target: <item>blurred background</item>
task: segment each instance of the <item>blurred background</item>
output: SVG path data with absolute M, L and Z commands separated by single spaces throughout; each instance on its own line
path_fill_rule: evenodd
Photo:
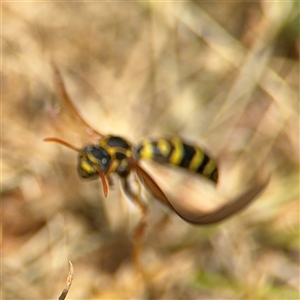
M 263 1 L 247 2 L 163 2 L 138 1 L 134 2 L 100 2 L 88 3 L 46 2 L 2 3 L 2 131 L 1 183 L 2 255 L 2 299 L 56 299 L 64 288 L 69 270 L 68 261 L 72 261 L 75 270 L 74 279 L 67 299 L 225 299 L 297 299 L 299 295 L 299 22 L 299 4 L 292 1 L 276 2 Z M 144 166 L 164 190 L 203 202 L 203 208 L 210 208 L 246 189 L 252 180 L 271 175 L 271 181 L 262 195 L 244 212 L 218 225 L 201 227 L 190 225 L 146 195 L 150 212 L 149 223 L 143 242 L 141 262 L 148 277 L 148 287 L 134 268 L 132 261 L 133 232 L 140 216 L 139 212 L 121 192 L 116 177 L 108 199 L 104 199 L 100 181 L 82 181 L 77 174 L 77 153 L 56 144 L 42 142 L 44 137 L 57 136 L 81 148 L 90 139 L 65 109 L 58 113 L 60 105 L 50 60 L 55 61 L 61 72 L 71 97 L 86 121 L 102 133 L 120 135 L 135 143 L 146 137 L 180 136 L 198 145 L 203 145 L 220 163 L 220 183 L 216 190 L 210 183 L 181 171 L 149 164 Z M 221 198 L 210 202 L 201 196 L 205 189 Z

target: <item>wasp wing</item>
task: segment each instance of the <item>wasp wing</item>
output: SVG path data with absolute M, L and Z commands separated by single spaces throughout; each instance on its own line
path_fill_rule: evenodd
M 268 180 L 262 183 L 254 185 L 245 192 L 236 197 L 225 204 L 221 206 L 210 212 L 204 212 L 200 209 L 195 209 L 191 211 L 187 208 L 182 207 L 178 208 L 171 201 L 174 211 L 182 218 L 188 222 L 193 224 L 200 225 L 205 225 L 214 224 L 222 221 L 238 213 L 247 207 L 265 188 L 268 184 Z
M 80 143 L 81 145 L 94 142 L 98 140 L 104 136 L 88 124 L 82 117 L 74 105 L 68 93 L 64 82 L 60 72 L 58 68 L 54 62 L 51 62 L 55 80 L 55 84 L 58 91 L 60 97 L 55 104 L 54 109 L 53 107 L 49 108 L 50 113 L 48 114 L 52 116 L 52 121 L 54 129 L 62 135 L 65 139 L 70 140 L 74 140 L 76 144 Z
M 226 204 L 220 205 L 215 209 L 208 211 L 203 211 L 203 201 L 196 202 L 193 198 L 192 202 L 184 200 L 183 199 L 182 195 L 171 197 L 167 197 L 163 191 L 147 172 L 135 161 L 133 159 L 132 164 L 141 181 L 157 200 L 166 205 L 184 220 L 195 225 L 206 225 L 218 223 L 238 213 L 247 207 L 265 188 L 268 185 L 269 179 L 262 182 L 253 184 L 248 190 L 230 200 Z

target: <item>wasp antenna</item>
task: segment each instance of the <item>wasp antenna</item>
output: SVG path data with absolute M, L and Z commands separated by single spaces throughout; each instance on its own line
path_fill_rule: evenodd
M 49 138 L 44 138 L 43 141 L 48 142 L 54 142 L 64 145 L 64 146 L 76 151 L 77 152 L 81 154 L 82 154 L 82 150 L 76 147 L 65 141 L 55 137 L 47 137 Z
M 103 188 L 103 192 L 106 199 L 108 197 L 108 193 L 109 189 L 108 188 L 108 184 L 107 179 L 105 175 L 102 171 L 99 166 L 95 165 L 95 169 L 96 168 L 101 179 Z

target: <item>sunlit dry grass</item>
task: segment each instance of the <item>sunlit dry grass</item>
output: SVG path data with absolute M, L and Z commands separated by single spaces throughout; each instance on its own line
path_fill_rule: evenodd
M 68 272 L 68 260 L 72 261 L 75 270 L 73 283 L 66 299 L 146 299 L 296 299 L 299 294 L 299 6 L 288 2 L 179 2 L 121 2 L 85 2 L 2 3 L 2 207 L 2 299 L 37 299 L 58 298 L 65 285 Z M 55 61 L 62 73 L 69 92 L 84 118 L 101 132 L 121 135 L 134 142 L 148 136 L 179 135 L 206 147 L 219 161 L 221 174 L 218 195 L 229 197 L 245 190 L 251 180 L 271 175 L 270 184 L 260 198 L 243 213 L 219 225 L 204 227 L 191 226 L 158 204 L 148 195 L 150 214 L 141 260 L 150 282 L 148 287 L 134 268 L 131 255 L 134 228 L 139 219 L 139 211 L 120 193 L 117 177 L 108 199 L 103 199 L 100 181 L 85 182 L 79 179 L 76 170 L 76 152 L 42 141 L 47 136 L 61 137 L 78 146 L 87 142 L 87 138 L 72 120 L 53 118 L 58 101 L 50 60 Z M 217 205 L 198 196 L 205 190 L 214 190 L 210 185 L 183 172 L 145 165 L 165 190 L 203 202 L 204 209 Z

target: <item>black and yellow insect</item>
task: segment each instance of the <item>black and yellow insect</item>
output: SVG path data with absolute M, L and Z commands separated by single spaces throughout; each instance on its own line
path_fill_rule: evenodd
M 211 212 L 205 213 L 198 213 L 194 216 L 186 215 L 173 206 L 171 202 L 149 174 L 140 166 L 139 161 L 143 159 L 149 159 L 162 164 L 168 164 L 177 166 L 201 175 L 214 182 L 217 183 L 219 174 L 216 161 L 209 156 L 203 149 L 197 146 L 186 143 L 182 139 L 175 137 L 165 139 L 163 138 L 154 140 L 146 139 L 137 145 L 133 145 L 128 141 L 122 137 L 109 135 L 103 135 L 91 127 L 81 116 L 73 104 L 67 92 L 58 68 L 53 63 L 53 67 L 57 86 L 63 101 L 76 120 L 80 122 L 82 127 L 85 127 L 87 132 L 96 134 L 98 142 L 90 144 L 80 149 L 58 138 L 54 137 L 44 138 L 45 141 L 57 142 L 74 150 L 79 153 L 78 166 L 78 170 L 81 177 L 86 178 L 95 178 L 100 177 L 102 181 L 104 196 L 108 196 L 109 185 L 107 179 L 112 173 L 116 173 L 120 178 L 125 192 L 128 196 L 137 200 L 139 205 L 145 210 L 139 195 L 135 194 L 130 187 L 128 180 L 129 175 L 133 172 L 137 174 L 139 179 L 144 185 L 153 195 L 158 200 L 169 207 L 185 220 L 191 223 L 202 225 L 216 223 L 231 216 L 241 210 L 251 202 L 254 198 L 263 188 L 265 184 L 258 185 L 252 188 L 232 201 Z
M 217 183 L 218 175 L 217 163 L 205 153 L 201 148 L 187 144 L 178 138 L 151 140 L 146 140 L 140 144 L 134 147 L 122 137 L 108 135 L 101 139 L 98 145 L 89 145 L 82 150 L 82 154 L 79 155 L 78 170 L 81 177 L 86 178 L 99 176 L 99 168 L 103 174 L 108 175 L 112 173 L 117 173 L 120 177 L 125 178 L 130 174 L 132 166 L 130 160 L 150 159 L 160 163 L 164 163 L 178 166 L 189 170 L 196 173 L 201 174 Z
M 216 183 L 218 179 L 218 171 L 216 162 L 211 158 L 199 147 L 190 145 L 177 138 L 150 140 L 146 140 L 136 146 L 132 146 L 128 141 L 121 137 L 117 136 L 108 135 L 101 138 L 97 144 L 92 144 L 87 146 L 82 149 L 78 149 L 66 142 L 57 138 L 46 138 L 45 141 L 57 142 L 77 151 L 79 153 L 78 164 L 78 172 L 82 178 L 94 178 L 101 177 L 105 196 L 108 196 L 108 185 L 106 179 L 110 174 L 115 173 L 123 180 L 125 192 L 131 196 L 133 196 L 126 181 L 132 170 L 135 170 L 145 184 L 154 195 L 159 194 L 159 199 L 166 203 L 167 199 L 164 194 L 147 173 L 138 165 L 138 160 L 145 159 L 150 159 L 157 162 L 174 165 L 202 175 Z
M 237 213 L 247 206 L 255 197 L 266 186 L 267 182 L 256 185 L 234 199 L 210 212 L 203 212 L 200 210 L 187 212 L 180 207 L 174 205 L 172 201 L 165 194 L 153 179 L 138 162 L 143 159 L 149 159 L 161 164 L 167 164 L 177 166 L 205 177 L 217 184 L 219 174 L 216 161 L 209 156 L 202 148 L 189 144 L 178 138 L 163 138 L 154 140 L 146 139 L 138 145 L 133 145 L 128 141 L 122 137 L 110 135 L 104 135 L 95 130 L 83 119 L 74 106 L 67 92 L 58 68 L 53 64 L 57 87 L 61 95 L 63 102 L 68 109 L 74 120 L 79 121 L 81 126 L 87 133 L 96 135 L 98 141 L 89 144 L 81 148 L 77 148 L 65 141 L 55 137 L 44 138 L 44 141 L 56 142 L 61 144 L 78 152 L 78 170 L 81 177 L 86 178 L 100 178 L 102 182 L 103 191 L 106 198 L 108 195 L 110 181 L 108 180 L 113 172 L 119 176 L 124 191 L 140 208 L 142 215 L 141 220 L 136 230 L 135 236 L 134 253 L 135 260 L 138 261 L 140 249 L 140 241 L 147 222 L 147 209 L 138 191 L 134 191 L 131 186 L 128 179 L 130 174 L 135 173 L 137 181 L 141 182 L 152 195 L 156 199 L 167 206 L 185 220 L 191 223 L 199 225 L 213 224 L 223 220 Z

